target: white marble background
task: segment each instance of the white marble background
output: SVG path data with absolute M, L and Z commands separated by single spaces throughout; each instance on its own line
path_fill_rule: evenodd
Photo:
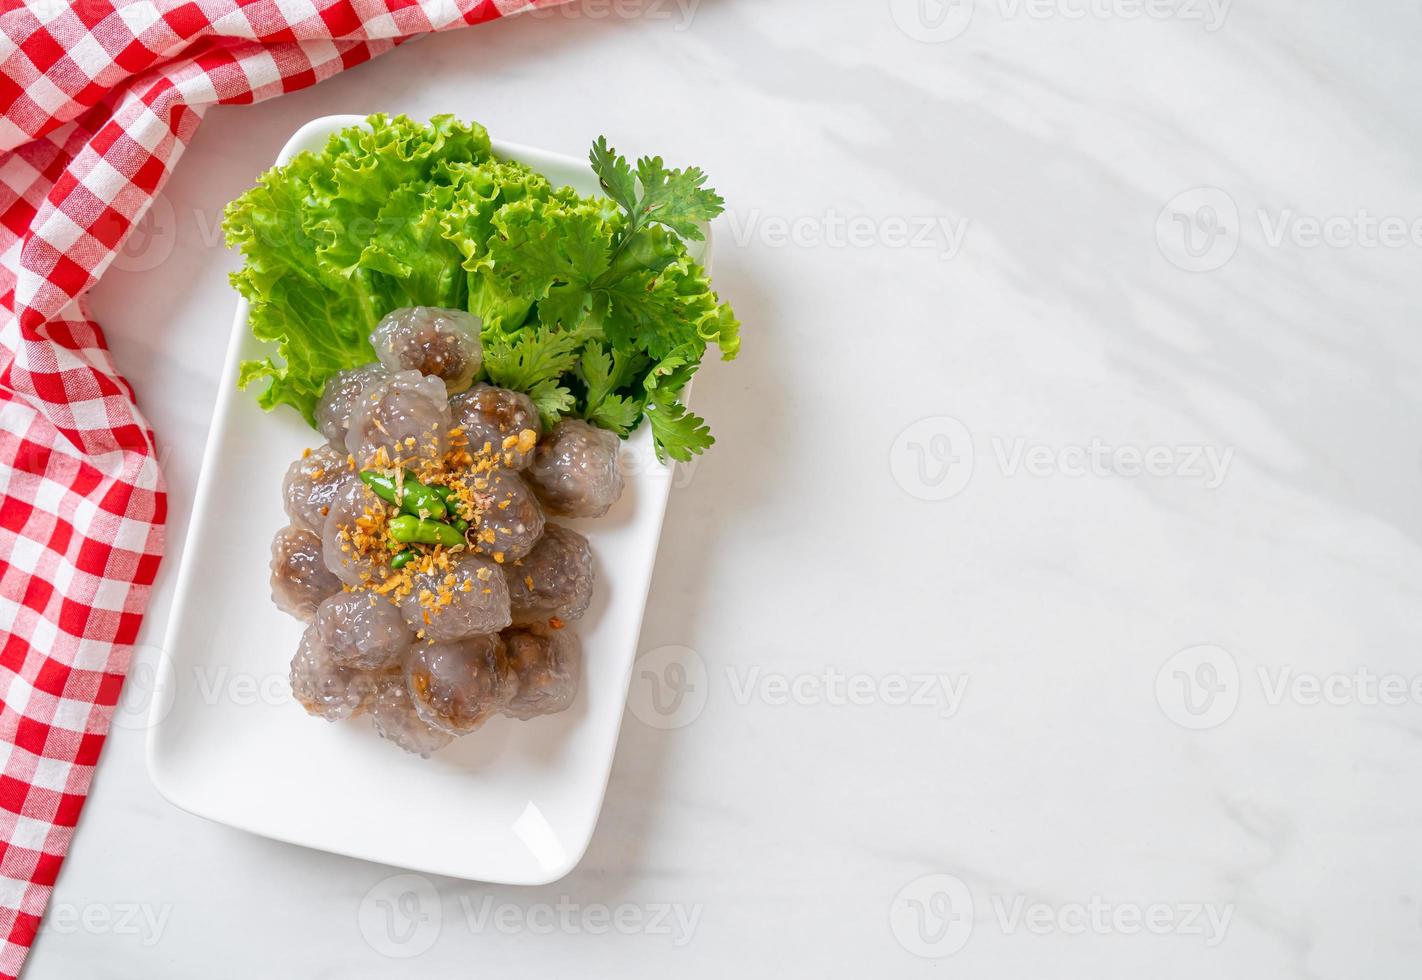
M 508 139 L 580 154 L 595 135 L 707 169 L 732 207 L 718 227 L 717 285 L 746 323 L 739 363 L 708 365 L 696 397 L 722 441 L 673 494 L 641 648 L 658 669 L 677 658 L 708 676 L 673 716 L 655 714 L 650 690 L 634 689 L 601 824 L 579 870 L 544 889 L 420 882 L 393 934 L 360 915 L 401 890 L 392 869 L 273 843 L 184 815 L 159 798 L 146 776 L 139 730 L 113 734 L 27 979 L 491 976 L 758 977 L 1405 978 L 1422 954 L 1422 693 L 1417 604 L 1422 568 L 1422 337 L 1419 9 L 1413 2 L 1070 0 L 645 0 L 587 0 L 583 6 L 423 41 L 313 89 L 260 106 L 214 110 L 168 188 L 153 240 L 95 290 L 94 307 L 161 440 L 172 493 L 171 547 L 145 637 L 162 637 L 234 301 L 216 218 L 304 120 L 337 111 L 460 112 Z

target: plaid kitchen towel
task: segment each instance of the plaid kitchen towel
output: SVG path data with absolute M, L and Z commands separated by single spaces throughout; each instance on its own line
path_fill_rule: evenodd
M 474 24 L 562 0 L 126 0 L 0 0 L 0 376 L 0 977 L 15 978 L 21 970 L 75 827 L 119 693 L 163 545 L 165 497 L 151 433 L 85 305 L 83 293 L 96 282 L 160 189 L 210 105 L 250 103 L 308 86 L 423 33 Z

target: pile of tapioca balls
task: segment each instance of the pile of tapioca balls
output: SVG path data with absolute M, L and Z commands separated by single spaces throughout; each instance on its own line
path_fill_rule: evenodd
M 277 606 L 308 624 L 290 667 L 293 696 L 310 714 L 332 721 L 368 716 L 381 736 L 425 757 L 499 713 L 522 719 L 563 711 L 574 701 L 579 685 L 582 649 L 572 626 L 588 609 L 594 582 L 592 554 L 585 537 L 547 517 L 602 517 L 623 492 L 616 435 L 577 419 L 564 419 L 545 432 L 527 394 L 474 382 L 483 362 L 478 318 L 463 311 L 421 307 L 394 311 L 370 335 L 379 361 L 330 377 L 316 410 L 317 427 L 329 441 L 292 464 L 282 486 L 289 525 L 278 532 L 272 546 L 272 594 Z

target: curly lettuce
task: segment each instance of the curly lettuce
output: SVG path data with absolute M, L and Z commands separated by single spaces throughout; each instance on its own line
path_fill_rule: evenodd
M 426 305 L 467 309 L 484 320 L 484 379 L 529 393 L 547 425 L 572 414 L 626 437 L 646 418 L 660 459 L 687 460 L 715 442 L 705 422 L 685 408 L 682 394 L 710 344 L 729 360 L 739 351 L 739 323 L 685 247 L 724 206 L 699 169 L 673 170 L 654 156 L 630 164 L 599 138 L 589 157 L 606 197 L 584 197 L 516 162 L 494 159 L 484 127 L 441 115 L 422 125 L 404 117 L 375 116 L 333 136 L 321 153 L 305 153 L 263 175 L 256 186 L 227 207 L 223 231 L 246 261 L 231 281 L 249 303 L 253 335 L 276 346 L 273 355 L 241 364 L 239 385 L 265 384 L 256 397 L 265 410 L 288 404 L 310 421 L 328 376 L 374 359 L 367 336 L 382 316 L 399 307 Z

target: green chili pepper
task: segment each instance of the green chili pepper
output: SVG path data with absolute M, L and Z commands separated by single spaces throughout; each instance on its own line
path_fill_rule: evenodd
M 398 570 L 411 561 L 416 558 L 418 553 L 414 550 L 408 548 L 401 551 L 393 557 L 390 563 L 390 567 L 394 570 Z
M 452 521 L 451 523 L 454 528 L 462 534 L 468 531 L 470 525 L 468 521 L 461 518 L 459 518 Z
M 436 491 L 420 482 L 407 472 L 406 477 L 399 489 L 391 477 L 377 471 L 363 470 L 359 475 L 361 480 L 378 496 L 390 503 L 394 504 L 412 516 L 418 517 L 422 514 L 439 520 L 446 517 L 448 512 L 444 502 Z
M 452 488 L 445 485 L 436 484 L 429 487 L 441 500 L 447 504 L 450 496 L 453 492 Z
M 466 544 L 463 535 L 451 525 L 438 521 L 418 518 L 413 516 L 399 516 L 389 521 L 388 526 L 389 535 L 397 541 L 408 544 L 441 545 L 447 547 L 456 547 Z

